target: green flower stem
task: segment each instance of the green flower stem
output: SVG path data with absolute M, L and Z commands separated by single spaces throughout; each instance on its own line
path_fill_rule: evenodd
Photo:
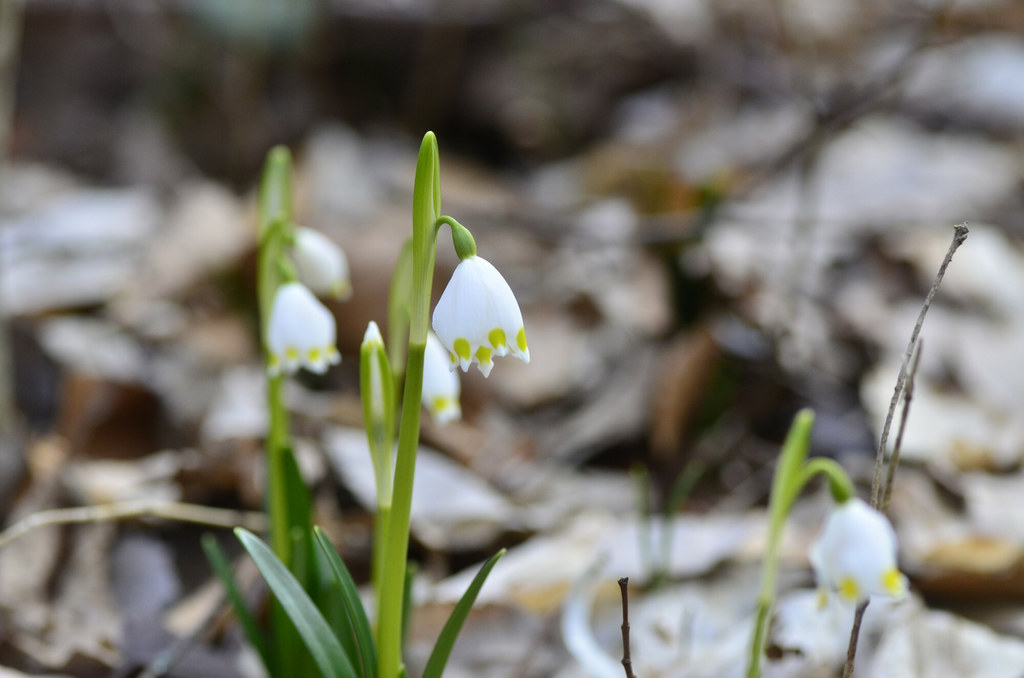
M 404 390 L 392 508 L 388 521 L 381 590 L 379 634 L 379 678 L 397 678 L 402 671 L 401 644 L 403 593 L 408 548 L 412 493 L 419 433 L 421 398 L 425 343 L 410 343 Z
M 271 150 L 268 155 L 262 179 L 259 200 L 259 227 L 258 296 L 261 342 L 264 347 L 264 365 L 269 363 L 269 355 L 266 351 L 266 333 L 275 293 L 284 276 L 279 263 L 284 259 L 284 249 L 292 234 L 292 169 L 290 152 L 282 145 Z M 269 415 L 269 425 L 266 444 L 266 462 L 268 489 L 268 511 L 271 524 L 270 535 L 274 552 L 285 563 L 290 563 L 291 551 L 290 527 L 285 489 L 286 479 L 283 465 L 290 438 L 288 416 L 283 399 L 283 378 L 279 375 L 267 379 L 267 400 Z
M 443 225 L 448 225 L 451 229 L 454 247 L 459 258 L 463 260 L 476 255 L 477 253 L 476 243 L 470 231 L 453 218 L 447 215 L 443 215 L 437 218 L 435 225 L 435 237 L 438 229 Z
M 768 540 L 763 565 L 761 587 L 758 598 L 757 611 L 748 664 L 747 678 L 759 678 L 761 668 L 760 664 L 764 651 L 771 612 L 774 605 L 782 527 L 782 523 L 777 523 L 773 521 L 769 528 Z
M 841 504 L 854 497 L 856 493 L 852 481 L 840 465 L 832 459 L 821 457 L 816 457 L 804 462 L 800 468 L 800 472 L 797 479 L 794 483 L 797 493 L 812 479 L 818 475 L 823 475 L 827 478 L 832 496 L 837 504 Z M 796 500 L 796 496 L 792 496 L 791 503 Z
M 440 211 L 440 193 L 438 151 L 435 136 L 428 131 L 422 142 L 417 164 L 413 201 L 412 280 L 408 350 L 391 512 L 386 525 L 387 534 L 384 547 L 378 627 L 378 678 L 398 678 L 404 673 L 402 651 L 403 608 L 413 483 L 418 445 L 425 346 L 429 322 L 429 306 L 435 257 L 436 237 L 435 225 Z
M 386 539 L 391 510 L 391 505 L 378 504 L 377 512 L 374 525 L 372 563 L 372 582 L 377 609 L 375 619 L 377 620 L 375 641 L 378 647 L 380 646 L 380 634 L 383 603 L 383 591 L 385 572 L 385 557 Z
M 288 416 L 283 402 L 283 378 L 279 375 L 267 379 L 267 398 L 270 415 L 269 429 L 267 439 L 267 456 L 266 467 L 268 487 L 268 509 L 270 521 L 270 540 L 275 554 L 284 563 L 291 563 L 291 542 L 286 490 L 286 476 L 283 468 L 285 455 L 290 437 Z
M 393 465 L 393 445 L 395 430 L 395 385 L 385 348 L 375 339 L 363 342 L 360 352 L 360 383 L 364 425 L 374 472 L 377 501 L 377 511 L 373 534 L 372 582 L 378 610 L 376 618 L 380 619 L 380 610 L 384 577 L 383 571 L 387 528 L 392 502 L 394 476 Z
M 283 398 L 283 376 L 268 376 L 266 386 L 269 423 L 266 444 L 267 499 L 270 522 L 270 540 L 275 553 L 285 564 L 290 562 L 291 544 L 286 492 L 286 478 L 283 468 L 285 451 L 288 447 L 290 438 L 289 421 Z M 281 259 L 286 219 L 280 218 L 271 221 L 262 236 L 259 251 L 258 276 L 258 290 L 261 342 L 264 347 L 264 365 L 269 365 L 269 353 L 266 349 L 266 331 L 275 292 L 281 281 L 281 271 L 277 263 Z
M 769 524 L 755 624 L 752 636 L 747 674 L 747 678 L 759 678 L 771 615 L 775 600 L 780 548 L 784 525 L 794 502 L 808 482 L 820 473 L 827 477 L 832 495 L 839 504 L 855 496 L 854 486 L 845 471 L 833 460 L 820 457 L 807 459 L 814 416 L 810 410 L 802 410 L 795 418 L 783 446 L 774 476 L 769 508 Z

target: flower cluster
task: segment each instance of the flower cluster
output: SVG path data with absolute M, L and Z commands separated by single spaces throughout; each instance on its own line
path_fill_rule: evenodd
M 450 368 L 461 367 L 465 372 L 473 362 L 486 378 L 493 366 L 493 358 L 511 354 L 528 363 L 530 358 L 521 311 L 510 287 L 494 266 L 481 257 L 474 255 L 461 260 L 434 310 L 432 322 L 434 330 L 449 355 Z
M 876 594 L 900 598 L 906 594 L 908 586 L 906 577 L 898 570 L 896 562 L 897 544 L 895 531 L 885 516 L 861 500 L 854 498 L 841 504 L 832 512 L 820 537 L 810 548 L 810 560 L 821 588 L 827 591 L 835 591 L 843 601 L 850 603 L 861 602 Z

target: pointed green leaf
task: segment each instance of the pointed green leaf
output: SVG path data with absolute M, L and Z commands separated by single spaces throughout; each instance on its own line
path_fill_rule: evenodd
M 248 641 L 260 656 L 267 670 L 271 671 L 271 664 L 264 636 L 255 621 L 237 585 L 226 556 L 216 538 L 208 533 L 201 538 L 201 545 L 212 568 L 224 587 L 227 596 L 231 603 L 237 619 Z
M 236 528 L 235 533 L 252 558 L 277 600 L 287 613 L 305 644 L 324 678 L 358 678 L 342 647 L 314 603 L 296 579 L 263 541 L 250 532 L 242 528 Z
M 292 208 L 292 189 L 293 177 L 291 155 L 287 147 L 277 145 L 268 152 L 261 181 L 259 197 L 259 225 L 261 238 L 272 222 L 282 216 L 290 219 Z
M 342 644 L 355 650 L 356 656 L 349 652 L 349 658 L 363 678 L 375 678 L 377 671 L 377 656 L 371 628 L 356 587 L 346 566 L 327 537 L 317 526 L 314 530 L 315 540 L 330 566 L 343 600 L 343 608 L 346 618 L 346 628 L 334 630 L 339 636 L 343 634 L 355 642 L 347 644 L 341 636 Z
M 780 518 L 787 515 L 795 498 L 793 483 L 799 472 L 799 468 L 807 457 L 810 446 L 810 439 L 814 421 L 814 412 L 809 409 L 803 409 L 797 413 L 783 443 L 773 479 L 772 496 L 777 496 L 781 499 L 771 505 L 774 511 L 781 513 Z
M 424 343 L 429 325 L 429 300 L 435 259 L 434 254 L 436 239 L 435 223 L 438 216 L 440 197 L 438 153 L 437 142 L 433 132 L 427 132 L 422 140 L 415 173 L 413 197 L 413 296 L 411 300 L 410 343 Z
M 312 508 L 311 493 L 302 475 L 292 449 L 288 447 L 282 457 L 282 465 L 280 470 L 284 473 L 289 520 L 289 532 L 295 531 L 297 527 L 304 534 L 309 534 L 312 529 Z
M 452 612 L 445 626 L 441 632 L 425 668 L 422 678 L 441 678 L 448 658 L 464 622 L 477 596 L 492 568 L 507 551 L 503 548 L 484 564 Z
M 289 552 L 292 558 L 287 564 L 289 569 L 296 577 L 307 593 L 313 590 L 313 585 L 317 578 L 315 552 L 311 537 L 312 529 L 312 504 L 311 493 L 302 475 L 292 448 L 286 448 L 282 453 L 279 471 L 283 474 L 288 522 L 288 534 L 291 545 Z

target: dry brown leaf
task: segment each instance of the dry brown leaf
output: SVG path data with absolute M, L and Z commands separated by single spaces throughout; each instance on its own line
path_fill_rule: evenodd
M 670 460 L 681 450 L 688 425 L 697 408 L 703 400 L 705 387 L 712 376 L 722 352 L 710 333 L 703 327 L 693 332 L 677 338 L 662 352 L 662 363 L 658 383 L 653 400 L 650 444 L 653 452 L 664 461 Z

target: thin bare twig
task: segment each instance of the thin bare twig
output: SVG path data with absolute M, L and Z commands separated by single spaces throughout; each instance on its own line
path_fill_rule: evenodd
M 954 233 L 952 241 L 923 304 L 906 350 L 897 379 L 896 385 L 883 428 L 877 452 L 872 487 L 872 506 L 879 509 L 881 498 L 881 481 L 889 432 L 898 402 L 905 389 L 909 392 L 912 388 L 908 383 L 910 362 L 919 338 L 924 319 L 954 254 L 967 238 L 969 230 L 965 222 L 954 227 Z M 852 678 L 860 628 L 868 604 L 866 600 L 857 607 L 848 646 L 847 658 L 843 672 L 843 678 Z M 894 451 L 887 477 L 887 488 L 891 487 L 892 480 L 899 455 Z M 902 423 L 897 438 L 897 445 L 901 444 L 903 427 Z M 903 421 L 905 421 L 909 405 L 909 396 L 903 412 Z M 916 359 L 913 371 L 916 373 Z
M 847 651 L 847 658 L 844 667 L 843 674 L 843 678 L 852 678 L 860 630 L 864 614 L 868 605 L 868 601 L 864 601 L 857 606 L 854 619 Z
M 889 441 L 889 430 L 892 426 L 893 417 L 896 413 L 896 405 L 906 385 L 906 376 L 914 346 L 918 345 L 918 338 L 921 334 L 921 328 L 925 323 L 925 317 L 939 288 L 953 255 L 967 239 L 969 232 L 967 222 L 956 224 L 953 228 L 953 239 L 940 266 L 920 312 L 918 316 L 918 324 L 914 325 L 906 351 L 903 355 L 903 362 L 896 377 L 896 387 L 893 391 L 893 398 L 889 402 L 889 411 L 886 415 L 886 422 L 882 429 L 882 436 L 879 442 L 879 449 L 874 458 L 874 477 L 871 481 L 871 506 L 878 509 L 882 484 L 882 469 L 886 460 L 886 445 Z
M 173 521 L 191 523 L 229 529 L 239 525 L 255 531 L 263 531 L 266 527 L 266 519 L 262 513 L 216 508 L 163 500 L 142 499 L 98 505 L 41 511 L 28 516 L 9 527 L 0 534 L 0 549 L 38 527 L 99 522 L 131 518 L 150 517 Z
M 621 662 L 625 672 L 626 678 L 636 678 L 632 670 L 630 650 L 630 641 L 629 637 L 630 629 L 628 618 L 628 577 L 618 578 L 618 584 L 620 588 L 622 604 L 622 623 L 621 627 L 623 646 L 623 657 Z
M 909 371 L 903 398 L 903 407 L 899 426 L 893 450 L 888 463 L 885 482 L 882 493 L 881 508 L 882 512 L 887 513 L 890 503 L 895 471 L 898 466 L 904 433 L 913 395 L 914 386 L 923 348 L 924 341 L 922 337 L 917 344 L 912 363 Z
M 894 391 L 886 417 L 877 451 L 872 488 L 872 506 L 879 508 L 882 473 L 891 425 L 899 399 L 905 387 L 909 364 L 925 318 L 948 266 L 954 254 L 967 238 L 969 231 L 966 222 L 955 226 L 953 238 L 920 311 L 903 359 Z

